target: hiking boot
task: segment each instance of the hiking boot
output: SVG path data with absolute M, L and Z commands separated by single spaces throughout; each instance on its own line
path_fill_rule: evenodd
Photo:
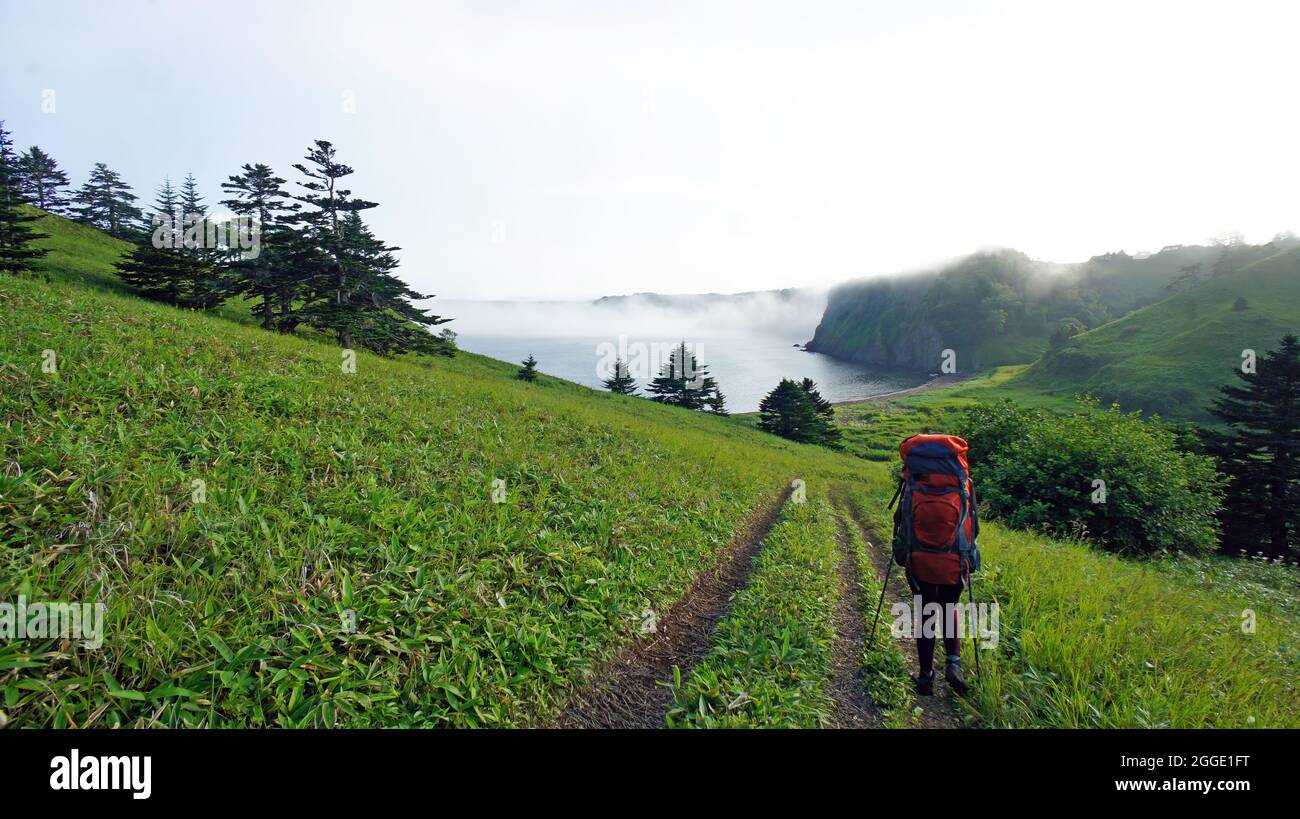
M 959 695 L 963 695 L 968 691 L 969 687 L 963 678 L 960 663 L 949 663 L 946 668 L 945 677 L 950 688 Z
M 914 679 L 917 694 L 923 696 L 933 696 L 934 671 L 932 671 L 927 674 L 918 674 Z

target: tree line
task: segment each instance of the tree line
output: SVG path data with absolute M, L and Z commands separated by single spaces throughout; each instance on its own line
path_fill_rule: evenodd
M 683 340 L 669 354 L 668 360 L 662 364 L 657 376 L 646 386 L 647 397 L 656 402 L 691 410 L 705 411 L 716 415 L 727 416 L 726 397 L 707 366 L 701 363 Z M 630 375 L 626 361 L 619 357 L 615 362 L 611 376 L 601 382 L 603 387 L 610 392 L 630 396 L 640 396 L 636 380 Z
M 291 192 L 287 180 L 264 163 L 247 163 L 220 185 L 226 198 L 218 202 L 234 216 L 219 220 L 205 202 L 194 177 L 188 174 L 178 187 L 165 176 L 151 207 L 143 207 L 129 185 L 104 163 L 96 163 L 84 185 L 72 192 L 67 174 L 50 155 L 35 145 L 19 155 L 0 121 L 0 271 L 26 271 L 46 250 L 32 246 L 43 235 L 29 224 L 43 217 L 19 206 L 28 205 L 90 225 L 135 246 L 116 266 L 116 273 L 128 287 L 146 298 L 193 309 L 212 309 L 232 299 L 247 300 L 262 328 L 288 334 L 304 325 L 335 338 L 340 345 L 390 355 L 407 352 L 451 355 L 455 349 L 453 332 L 432 333 L 431 328 L 449 321 L 415 304 L 433 297 L 413 291 L 395 273 L 399 248 L 379 240 L 360 215 L 379 204 L 360 198 L 344 185 L 354 169 L 339 160 L 335 146 L 322 139 L 311 143 L 302 161 L 291 166 L 300 176 Z

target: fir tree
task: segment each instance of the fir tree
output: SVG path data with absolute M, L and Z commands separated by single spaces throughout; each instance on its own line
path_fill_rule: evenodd
M 231 262 L 228 283 L 229 293 L 254 300 L 253 308 L 265 329 L 283 328 L 291 324 L 291 314 L 301 297 L 300 288 L 301 281 L 294 264 L 294 230 L 292 223 L 300 205 L 289 201 L 290 194 L 282 188 L 286 180 L 275 175 L 268 165 L 243 165 L 240 174 L 230 176 L 221 186 L 231 197 L 220 202 L 238 216 L 252 222 L 251 227 L 257 230 L 259 251 L 255 258 L 238 258 Z
M 819 443 L 823 434 L 824 421 L 807 393 L 799 383 L 789 379 L 782 379 L 778 385 L 761 400 L 759 410 L 759 428 L 788 439 L 808 443 Z
M 1222 514 L 1225 551 L 1245 550 L 1252 553 L 1264 548 L 1275 556 L 1284 556 L 1300 547 L 1300 339 L 1290 333 L 1281 340 L 1281 346 L 1256 362 L 1256 373 L 1236 372 L 1244 384 L 1224 386 L 1212 412 L 1228 425 L 1228 432 L 1211 436 L 1210 451 L 1218 457 L 1221 470 L 1230 478 Z
M 711 393 L 704 399 L 710 413 L 722 416 L 727 416 L 730 414 L 726 408 L 726 397 L 715 384 Z
M 717 390 L 716 380 L 709 376 L 708 368 L 700 366 L 694 354 L 689 351 L 685 342 L 681 342 L 670 355 L 668 362 L 663 365 L 658 376 L 646 388 L 652 399 L 658 402 L 695 410 L 700 410 L 708 406 L 708 400 Z
M 214 265 L 222 254 L 219 248 L 210 246 L 207 240 L 210 230 L 209 212 L 198 189 L 198 184 L 192 173 L 187 173 L 177 194 L 180 209 L 183 215 L 183 224 L 178 227 L 183 231 L 184 240 L 180 245 L 186 254 Z
M 48 249 L 32 247 L 31 243 L 35 240 L 47 237 L 29 227 L 29 223 L 43 217 L 23 211 L 24 197 L 20 187 L 20 178 L 18 168 L 18 157 L 13 150 L 10 134 L 4 128 L 4 123 L 0 120 L 0 271 L 12 273 L 31 270 L 31 261 L 48 253 Z
M 835 421 L 833 404 L 821 395 L 814 381 L 810 378 L 804 378 L 799 385 L 808 397 L 811 405 L 821 420 L 821 433 L 819 442 L 832 447 L 839 447 L 841 439 L 841 433 Z
M 413 290 L 391 272 L 399 265 L 394 253 L 401 248 L 389 246 L 377 239 L 356 211 L 351 211 L 343 219 L 343 243 L 340 249 L 347 267 L 352 273 L 352 308 L 337 317 L 361 347 L 386 355 L 408 352 L 450 355 L 454 348 L 449 348 L 428 329 L 451 320 L 429 314 L 412 302 L 432 298 Z
M 207 217 L 208 213 L 207 208 L 203 203 L 203 197 L 199 194 L 197 182 L 192 173 L 187 173 L 182 185 L 179 195 L 182 208 L 187 215 L 202 219 Z
M 147 234 L 138 238 L 136 246 L 130 254 L 116 264 L 117 275 L 131 288 L 144 297 L 174 305 L 198 309 L 208 309 L 218 306 L 223 300 L 217 271 L 203 259 L 179 249 L 157 246 L 152 236 Z
M 309 297 L 314 303 L 309 310 L 308 321 L 314 326 L 334 334 L 344 348 L 354 347 L 352 334 L 356 309 L 354 297 L 356 282 L 343 249 L 343 218 L 350 212 L 376 207 L 377 203 L 352 198 L 350 190 L 343 188 L 339 182 L 354 172 L 352 168 L 336 161 L 336 150 L 329 141 L 317 140 L 305 156 L 306 164 L 298 163 L 292 166 L 306 177 L 308 181 L 298 183 L 307 193 L 294 197 L 305 207 L 300 218 L 307 232 L 323 251 L 328 266 L 318 271 L 304 271 L 313 293 Z
M 522 367 L 517 371 L 516 376 L 517 379 L 529 382 L 535 381 L 537 377 L 537 361 L 531 353 L 522 363 Z
M 142 229 L 143 215 L 134 202 L 138 199 L 117 173 L 111 170 L 103 163 L 96 163 L 88 180 L 76 194 L 73 210 L 78 221 L 95 226 L 117 238 L 132 240 L 137 238 Z
M 161 187 L 157 189 L 154 210 L 154 216 L 160 216 L 172 221 L 181 204 L 180 196 L 170 181 L 170 177 L 166 176 Z
M 411 302 L 433 298 L 411 290 L 391 272 L 398 265 L 394 252 L 400 249 L 379 241 L 362 222 L 359 213 L 378 204 L 354 198 L 350 190 L 343 188 L 340 181 L 354 172 L 352 168 L 337 161 L 335 148 L 327 141 L 317 140 L 306 156 L 307 163 L 294 165 L 309 181 L 299 183 L 307 192 L 295 198 L 304 206 L 300 219 L 308 236 L 320 248 L 327 263 L 323 268 L 302 271 L 306 276 L 304 319 L 319 329 L 333 333 L 344 347 L 359 345 L 386 354 L 407 351 L 451 354 L 452 349 L 426 329 L 448 321 L 417 307 Z
M 630 376 L 626 362 L 620 358 L 615 361 L 614 371 L 611 377 L 602 381 L 602 386 L 611 392 L 631 396 L 637 395 L 636 380 Z
M 59 168 L 57 163 L 52 157 L 37 146 L 33 146 L 18 158 L 17 164 L 20 181 L 20 189 L 28 202 L 48 212 L 61 214 L 68 207 L 69 201 L 67 190 L 69 183 L 67 174 Z

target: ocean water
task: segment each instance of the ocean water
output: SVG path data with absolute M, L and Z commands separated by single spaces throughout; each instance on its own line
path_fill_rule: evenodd
M 853 400 L 918 385 L 926 379 L 924 375 L 881 371 L 798 349 L 798 337 L 743 335 L 684 339 L 701 367 L 707 367 L 727 399 L 727 408 L 732 412 L 756 412 L 761 398 L 783 378 L 811 378 L 818 384 L 821 394 L 830 401 Z M 458 336 L 458 345 L 464 350 L 511 362 L 520 362 L 530 354 L 536 357 L 539 370 L 547 374 L 595 388 L 610 374 L 614 357 L 622 354 L 642 390 L 679 338 L 634 338 L 610 336 L 522 336 L 477 334 L 466 331 Z

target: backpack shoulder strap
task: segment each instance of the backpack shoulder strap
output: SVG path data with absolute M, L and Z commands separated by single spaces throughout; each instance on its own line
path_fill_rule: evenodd
M 899 483 L 886 509 L 892 509 L 901 497 L 906 486 L 906 478 L 900 479 Z

